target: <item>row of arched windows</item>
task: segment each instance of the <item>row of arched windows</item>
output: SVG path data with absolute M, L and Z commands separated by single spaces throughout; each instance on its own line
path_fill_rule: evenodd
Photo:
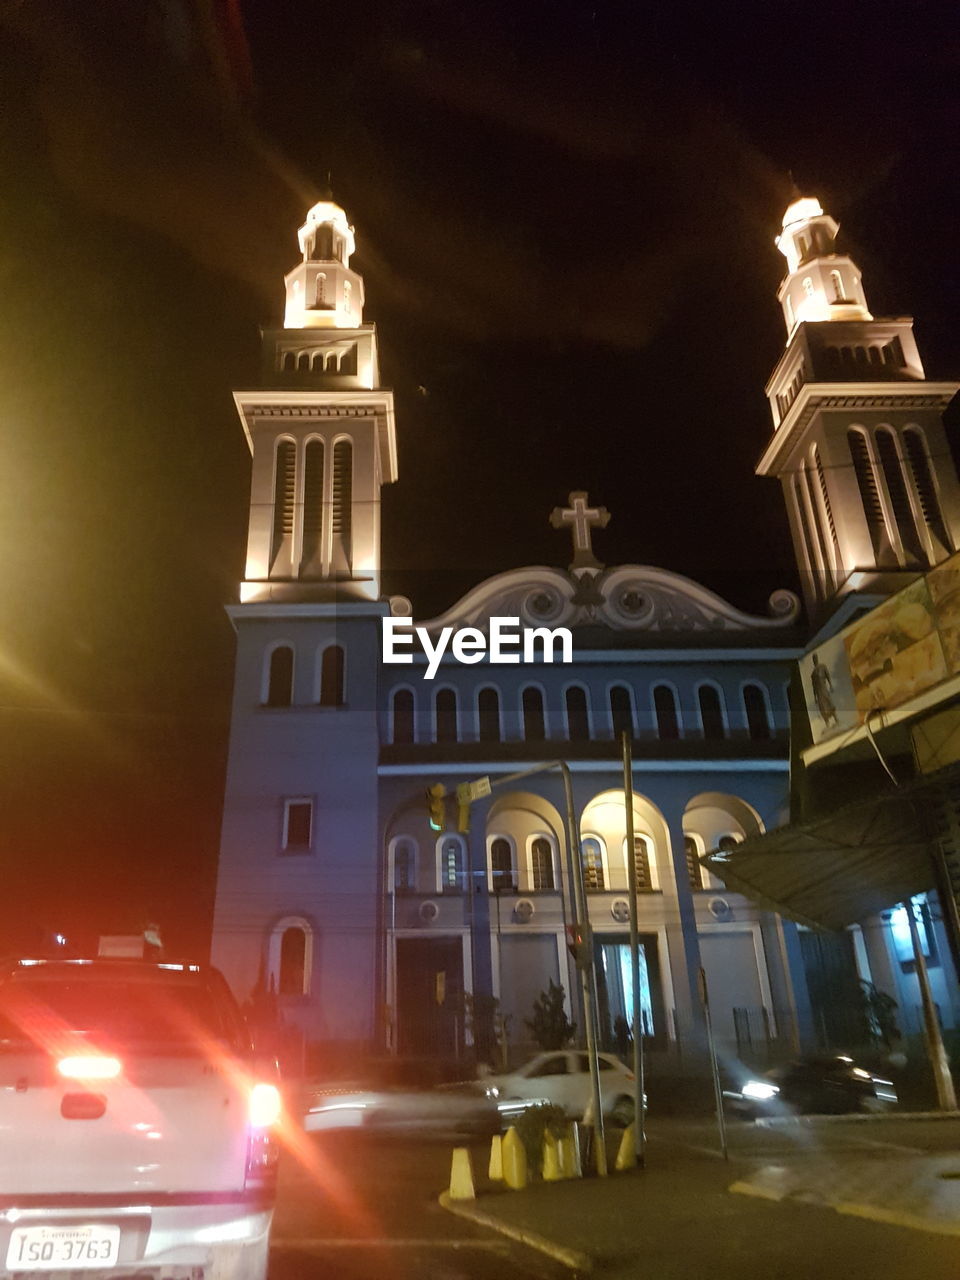
M 291 645 L 280 643 L 268 651 L 261 698 L 262 704 L 271 707 L 290 707 L 293 703 L 295 664 L 294 650 Z M 313 701 L 321 707 L 338 707 L 344 705 L 345 677 L 345 658 L 343 646 L 332 644 L 319 651 L 315 670 Z
M 488 887 L 492 893 L 541 892 L 555 891 L 559 887 L 558 852 L 554 839 L 540 833 L 529 838 L 519 854 L 515 841 L 500 834 L 488 839 Z M 398 895 L 422 893 L 462 893 L 465 889 L 466 846 L 461 836 L 448 834 L 436 840 L 434 868 L 419 868 L 417 842 L 413 837 L 401 836 L 391 842 L 388 863 L 388 883 Z M 581 853 L 585 888 L 588 892 L 623 891 L 628 884 L 627 839 L 615 855 L 601 836 L 586 832 L 581 839 Z M 634 835 L 634 865 L 638 892 L 657 892 L 662 885 L 653 841 L 644 834 Z M 685 836 L 684 847 L 689 886 L 694 889 L 707 888 L 706 874 L 699 860 L 704 851 L 694 836 Z M 738 836 L 726 835 L 718 839 L 717 848 L 727 850 L 738 844 Z
M 298 445 L 293 439 L 281 438 L 276 442 L 271 562 L 285 573 L 290 573 L 296 560 L 307 566 L 312 565 L 322 551 L 325 481 L 328 447 L 320 438 L 307 439 L 298 457 Z M 345 437 L 334 442 L 332 449 L 331 496 L 331 530 L 336 546 L 349 560 L 352 517 L 353 444 Z M 298 554 L 295 546 L 298 503 L 302 503 L 302 542 Z M 297 468 L 302 468 L 302 487 L 298 495 Z
M 898 433 L 888 426 L 880 426 L 871 434 L 859 427 L 848 430 L 848 443 L 877 564 L 892 566 L 899 564 L 918 565 L 931 562 L 944 552 L 951 550 L 926 439 L 918 427 L 908 426 Z M 932 540 L 936 554 L 932 558 L 927 548 Z
M 884 424 L 869 432 L 858 425 L 847 430 L 848 450 L 877 567 L 919 566 L 934 563 L 952 550 L 927 442 L 919 426 L 907 426 L 899 432 Z M 851 566 L 844 564 L 824 465 L 817 445 L 813 445 L 806 460 L 792 478 L 792 496 L 805 560 L 820 596 L 844 580 Z
M 410 745 L 419 739 L 451 744 L 466 739 L 495 744 L 507 739 L 500 690 L 488 685 L 476 694 L 475 717 L 470 727 L 464 725 L 457 691 L 446 686 L 433 692 L 431 735 L 417 734 L 415 694 L 411 688 L 395 689 L 391 705 L 390 740 L 397 745 Z M 731 725 L 723 690 L 713 683 L 701 682 L 696 689 L 696 721 L 689 727 L 693 734 L 711 742 L 726 739 L 734 728 L 745 729 L 751 741 L 766 741 L 772 738 L 774 724 L 767 687 L 757 682 L 744 682 L 740 688 L 739 724 Z M 619 684 L 609 688 L 606 707 L 594 714 L 587 688 L 573 684 L 564 691 L 561 735 L 570 741 L 588 741 L 596 737 L 619 737 L 623 731 L 635 738 L 638 724 L 633 688 Z M 660 683 L 651 689 L 651 707 L 656 736 L 662 741 L 678 740 L 689 732 L 682 722 L 678 692 L 672 684 Z M 525 741 L 545 741 L 549 735 L 543 690 L 533 685 L 523 688 L 520 698 L 519 735 Z

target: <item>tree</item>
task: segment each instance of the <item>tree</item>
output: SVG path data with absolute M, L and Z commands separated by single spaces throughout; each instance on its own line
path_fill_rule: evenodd
M 564 1047 L 574 1036 L 577 1026 L 568 1019 L 565 1006 L 565 989 L 551 980 L 546 991 L 542 991 L 534 1002 L 532 1018 L 524 1021 L 542 1050 L 558 1050 Z

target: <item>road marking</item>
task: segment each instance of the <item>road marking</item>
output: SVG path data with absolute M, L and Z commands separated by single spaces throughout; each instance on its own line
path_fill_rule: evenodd
M 358 1239 L 281 1237 L 271 1239 L 271 1248 L 308 1249 L 361 1248 L 453 1249 L 479 1249 L 504 1253 L 509 1252 L 509 1248 L 502 1240 L 486 1241 L 478 1239 L 464 1239 L 460 1240 L 436 1239 L 356 1238 Z
M 848 1139 L 855 1145 L 885 1149 L 898 1151 L 902 1153 L 918 1156 L 929 1154 L 924 1149 L 920 1148 L 912 1147 L 897 1143 L 864 1138 L 856 1139 Z

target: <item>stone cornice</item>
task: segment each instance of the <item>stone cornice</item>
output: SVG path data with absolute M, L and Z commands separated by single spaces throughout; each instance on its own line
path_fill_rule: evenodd
M 960 382 L 914 382 L 859 383 L 811 383 L 803 387 L 769 443 L 756 468 L 758 474 L 767 475 L 794 445 L 814 414 L 823 409 L 855 409 L 884 410 L 935 408 L 942 412 L 960 389 Z

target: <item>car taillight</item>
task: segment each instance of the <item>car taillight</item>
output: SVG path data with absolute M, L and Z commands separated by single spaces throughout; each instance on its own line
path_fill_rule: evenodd
M 120 1060 L 112 1056 L 93 1054 L 83 1054 L 64 1057 L 57 1062 L 57 1069 L 60 1075 L 68 1079 L 83 1080 L 100 1080 L 116 1078 L 120 1073 L 122 1066 Z
M 274 1085 L 269 1083 L 259 1082 L 252 1086 L 249 1102 L 249 1123 L 256 1128 L 266 1128 L 276 1123 L 280 1116 L 282 1108 L 282 1102 L 279 1089 Z
M 280 1145 L 273 1128 L 280 1118 L 282 1111 L 282 1097 L 276 1085 L 264 1082 L 258 1082 L 252 1086 L 249 1097 L 249 1121 L 245 1178 L 245 1187 L 272 1190 L 276 1182 Z

